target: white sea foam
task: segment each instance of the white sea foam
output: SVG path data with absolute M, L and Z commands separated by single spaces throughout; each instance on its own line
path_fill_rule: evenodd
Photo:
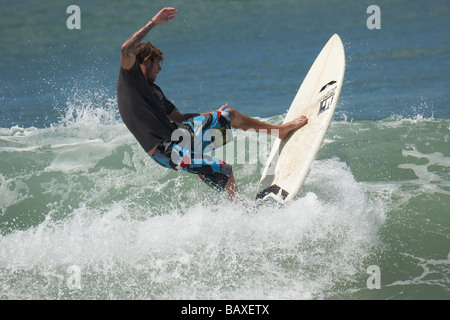
M 379 212 L 372 205 L 345 165 L 336 160 L 315 162 L 308 183 L 309 191 L 284 208 L 265 207 L 249 212 L 239 204 L 222 201 L 210 203 L 201 200 L 186 207 L 167 207 L 165 213 L 156 214 L 152 208 L 125 200 L 93 207 L 85 204 L 76 208 L 62 220 L 56 219 L 57 212 L 51 212 L 44 221 L 37 226 L 23 231 L 16 231 L 0 238 L 0 271 L 10 293 L 22 297 L 39 293 L 40 297 L 52 298 L 56 290 L 60 298 L 75 295 L 90 298 L 237 298 L 307 298 L 320 297 L 342 279 L 352 280 L 361 270 L 361 264 L 370 247 L 377 244 L 377 230 L 382 220 Z M 81 271 L 82 289 L 74 293 L 66 287 L 67 267 L 77 265 Z M 34 278 L 25 291 L 17 287 L 23 276 Z M 171 201 L 181 201 L 174 194 Z M 167 185 L 161 192 L 170 192 Z M 120 285 L 121 291 L 113 290 Z M 10 276 L 18 272 L 23 275 Z M 144 279 L 146 286 L 140 284 Z

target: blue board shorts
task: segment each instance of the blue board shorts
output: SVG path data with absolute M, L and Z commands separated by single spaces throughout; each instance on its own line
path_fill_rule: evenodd
M 223 110 L 204 115 L 200 115 L 192 118 L 182 123 L 177 130 L 175 130 L 170 141 L 164 141 L 159 144 L 152 156 L 152 159 L 162 166 L 171 169 L 178 171 L 184 171 L 196 174 L 208 185 L 217 190 L 222 191 L 226 185 L 232 172 L 232 166 L 221 160 L 205 154 L 227 143 L 232 140 L 232 135 L 230 125 L 230 116 L 228 110 Z

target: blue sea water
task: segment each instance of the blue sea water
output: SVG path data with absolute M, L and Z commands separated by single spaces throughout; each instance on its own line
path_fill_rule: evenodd
M 450 5 L 448 1 L 378 1 L 296 0 L 144 1 L 120 2 L 100 1 L 0 2 L 0 285 L 0 299 L 450 299 L 450 77 Z M 300 193 L 293 202 L 284 208 L 263 207 L 256 213 L 223 198 L 194 176 L 163 170 L 144 153 L 121 121 L 117 108 L 116 93 L 121 44 L 164 6 L 173 6 L 180 12 L 171 23 L 154 28 L 147 37 L 164 52 L 165 60 L 156 82 L 182 113 L 214 110 L 226 103 L 246 114 L 279 125 L 312 63 L 328 39 L 336 32 L 341 37 L 346 51 L 346 74 L 338 108 L 323 145 Z M 251 207 L 271 141 L 263 144 L 259 135 L 235 130 L 235 149 L 230 158 L 244 203 Z M 66 23 L 71 14 L 65 11 L 73 3 L 81 9 L 81 29 L 68 29 Z M 381 29 L 369 29 L 366 23 L 372 14 L 366 11 L 371 4 L 380 7 Z M 257 145 L 259 157 L 253 162 L 250 148 Z

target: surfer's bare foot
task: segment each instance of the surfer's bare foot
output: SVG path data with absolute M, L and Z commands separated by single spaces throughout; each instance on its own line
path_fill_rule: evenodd
M 307 124 L 308 120 L 306 116 L 301 116 L 296 119 L 286 123 L 280 126 L 279 133 L 279 138 L 282 140 L 286 138 L 291 132 L 302 127 Z

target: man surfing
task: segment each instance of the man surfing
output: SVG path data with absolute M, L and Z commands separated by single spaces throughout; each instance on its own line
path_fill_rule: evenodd
M 164 57 L 161 51 L 150 42 L 141 42 L 151 29 L 158 25 L 166 24 L 173 19 L 178 12 L 173 8 L 164 8 L 158 13 L 144 26 L 123 43 L 121 53 L 121 65 L 117 88 L 118 107 L 123 121 L 147 154 L 159 164 L 170 169 L 184 171 L 197 174 L 202 180 L 215 189 L 225 192 L 230 198 L 234 198 L 238 192 L 231 166 L 220 160 L 204 154 L 213 149 L 230 141 L 231 133 L 231 128 L 246 130 L 252 129 L 258 132 L 268 133 L 282 139 L 286 138 L 290 132 L 304 126 L 308 120 L 305 115 L 282 125 L 274 125 L 262 122 L 242 114 L 225 104 L 217 110 L 209 112 L 181 114 L 178 110 L 165 96 L 160 87 L 155 84 Z M 214 138 L 208 143 L 203 142 L 204 136 L 209 132 L 214 132 Z M 218 137 L 217 133 L 223 136 Z

